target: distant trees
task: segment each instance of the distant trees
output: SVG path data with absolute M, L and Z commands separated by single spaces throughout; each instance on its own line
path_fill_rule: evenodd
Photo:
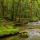
M 31 11 L 32 9 L 31 17 L 31 21 L 38 21 L 39 20 L 38 16 L 39 12 L 38 1 L 39 0 L 31 0 Z
M 40 3 L 39 0 L 0 0 L 0 15 L 1 17 L 3 16 L 3 17 L 5 17 L 11 20 L 11 21 L 15 21 L 15 22 L 22 23 L 22 22 L 24 23 L 25 22 L 25 20 L 28 22 L 28 19 L 29 21 L 36 21 L 40 19 Z M 3 15 L 1 16 L 1 15 Z M 24 19 L 26 19 L 24 20 Z

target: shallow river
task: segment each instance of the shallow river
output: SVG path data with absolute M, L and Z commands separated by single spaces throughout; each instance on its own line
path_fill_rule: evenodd
M 0 39 L 1 40 L 40 40 L 40 29 L 28 29 L 28 38 L 23 38 L 18 35 L 17 36 L 13 36 L 6 38 L 1 39 L 3 38 Z
M 32 22 L 34 23 L 29 24 L 31 23 L 27 24 L 30 26 L 27 28 L 33 27 L 34 29 L 30 29 L 24 28 L 27 30 L 23 30 L 29 33 L 28 34 L 28 38 L 23 38 L 18 35 L 17 36 L 13 36 L 1 39 L 3 38 L 0 38 L 0 40 L 40 40 L 40 29 L 35 29 L 36 28 L 40 28 L 40 21 L 39 23 L 37 22 Z M 34 27 L 35 26 L 37 27 Z M 22 29 L 23 29 L 23 28 L 22 27 Z

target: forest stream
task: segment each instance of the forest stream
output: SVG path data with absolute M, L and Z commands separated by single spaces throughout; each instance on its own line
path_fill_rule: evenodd
M 28 37 L 24 38 L 26 37 L 21 37 L 19 34 L 15 36 L 11 36 L 6 38 L 0 38 L 0 40 L 40 40 L 40 29 L 36 29 L 36 28 L 40 28 L 40 21 L 38 22 L 32 22 L 27 24 L 27 27 L 26 25 L 24 29 L 24 27 L 20 27 L 20 29 L 21 31 L 19 32 L 27 32 Z

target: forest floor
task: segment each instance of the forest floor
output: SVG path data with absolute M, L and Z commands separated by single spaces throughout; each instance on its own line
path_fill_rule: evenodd
M 36 30 L 37 32 L 40 31 L 40 21 L 39 21 L 39 25 L 37 25 L 38 24 L 38 22 L 32 22 L 32 23 L 28 23 L 27 25 L 24 25 L 24 26 L 14 26 L 13 22 L 4 22 L 4 20 L 0 20 L 0 34 L 3 34 L 4 35 L 4 34 L 16 33 L 16 32 L 28 32 L 28 35 L 29 35 L 29 32 L 32 32 L 33 30 Z M 29 39 L 32 40 L 32 39 L 29 38 L 27 39 L 27 38 L 22 38 L 22 37 L 20 37 L 18 34 L 17 36 L 10 36 L 11 37 L 4 38 L 0 40 L 29 40 Z M 34 38 L 33 40 L 35 40 Z M 40 40 L 39 38 L 38 40 Z M 40 33 L 40 32 L 39 32 Z M 32 35 L 31 35 L 32 36 Z M 40 38 L 40 37 L 39 37 Z

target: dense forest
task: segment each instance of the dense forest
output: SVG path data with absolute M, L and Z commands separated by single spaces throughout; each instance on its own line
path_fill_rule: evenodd
M 12 21 L 16 23 L 22 23 L 23 24 L 24 23 L 36 21 L 40 20 L 40 0 L 16 0 L 18 1 L 14 0 L 0 0 L 0 18 L 1 18 Z
M 34 38 L 34 35 L 36 37 L 35 35 L 39 36 L 40 35 L 40 0 L 0 0 L 0 40 L 1 40 L 1 39 L 4 40 L 4 39 L 9 40 L 11 39 L 11 40 L 19 40 L 20 39 L 20 40 L 24 40 L 25 38 L 28 38 L 28 40 L 34 40 L 35 38 Z M 37 38 L 37 40 L 40 40 L 40 37 L 39 38 Z M 9 39 L 6 39 L 6 38 L 9 38 Z M 3 37 L 3 39 L 1 37 Z M 33 37 L 33 39 L 31 39 Z M 37 34 L 36 34 L 37 33 Z M 15 36 L 15 37 L 14 37 Z M 4 38 L 5 37 L 5 38 Z M 28 38 L 29 37 L 29 38 Z M 13 38 L 13 39 L 12 39 Z M 26 40 L 27 40 L 27 39 Z

